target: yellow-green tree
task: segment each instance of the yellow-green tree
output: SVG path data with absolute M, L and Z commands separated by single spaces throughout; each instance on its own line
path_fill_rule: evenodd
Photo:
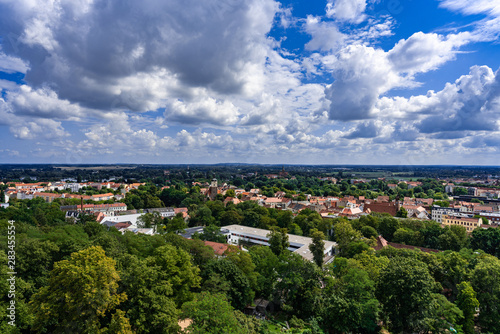
M 51 272 L 48 285 L 42 288 L 34 295 L 30 304 L 35 318 L 33 329 L 41 331 L 45 330 L 54 333 L 98 333 L 102 328 L 100 321 L 106 314 L 114 309 L 127 298 L 125 293 L 118 294 L 119 274 L 115 268 L 115 261 L 107 256 L 101 247 L 91 247 L 72 254 L 70 259 L 61 261 L 54 264 L 54 268 Z

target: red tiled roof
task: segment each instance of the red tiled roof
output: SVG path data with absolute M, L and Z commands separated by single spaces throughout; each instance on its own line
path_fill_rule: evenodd
M 204 243 L 205 245 L 213 248 L 216 255 L 222 256 L 227 249 L 228 251 L 229 245 L 227 244 L 220 243 L 209 241 L 204 241 Z

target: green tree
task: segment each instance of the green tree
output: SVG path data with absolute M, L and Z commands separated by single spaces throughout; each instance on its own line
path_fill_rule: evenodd
M 490 228 L 486 229 L 478 228 L 472 232 L 471 237 L 470 244 L 472 249 L 480 249 L 484 251 L 489 254 L 496 256 L 498 258 L 500 258 L 500 229 L 496 228 Z
M 380 233 L 386 240 L 391 241 L 393 240 L 393 236 L 396 231 L 401 227 L 400 223 L 397 219 L 390 217 L 384 217 L 381 221 L 379 225 L 379 229 L 378 229 Z
M 397 211 L 396 216 L 397 217 L 406 218 L 408 217 L 408 213 L 406 209 L 403 207 L 402 207 Z
M 328 294 L 321 312 L 326 328 L 340 332 L 353 332 L 358 333 L 367 332 L 371 333 L 375 331 L 379 317 L 380 309 L 380 304 L 375 297 L 375 283 L 369 277 L 367 272 L 359 268 L 354 268 L 349 269 L 342 277 L 334 282 L 334 290 Z
M 163 222 L 163 218 L 162 218 L 160 213 L 156 211 L 155 211 L 151 213 L 146 213 L 142 215 L 137 218 L 137 226 L 140 227 L 147 228 L 156 227 L 162 224 Z
M 228 189 L 225 194 L 225 197 L 234 197 L 232 198 L 236 197 L 236 195 L 234 189 Z
M 255 287 L 257 295 L 265 296 L 269 296 L 272 292 L 273 287 L 278 278 L 278 274 L 276 268 L 278 268 L 280 263 L 279 259 L 272 251 L 269 247 L 265 246 L 254 246 L 249 249 L 249 253 L 252 257 L 252 261 L 255 265 L 255 272 L 258 273 L 256 287 Z
M 287 230 L 288 229 L 284 228 L 272 227 L 270 233 L 266 236 L 270 239 L 269 240 L 270 247 L 274 254 L 278 256 L 284 252 L 285 251 L 286 251 L 289 246 L 289 242 L 288 237 Z
M 457 196 L 462 195 L 467 195 L 468 193 L 467 189 L 462 187 L 455 187 L 453 190 L 453 195 Z
M 123 303 L 121 307 L 126 313 L 132 327 L 137 333 L 157 333 L 161 334 L 176 333 L 180 329 L 177 322 L 180 313 L 173 298 L 175 293 L 171 282 L 171 278 L 163 274 L 159 266 L 153 265 L 155 259 L 146 259 L 142 260 L 133 255 L 126 254 L 119 259 L 122 269 L 122 287 L 128 296 L 128 300 Z M 176 283 L 176 278 L 172 276 L 172 281 Z
M 293 214 L 291 211 L 287 210 L 283 210 L 279 212 L 276 219 L 277 219 L 278 226 L 282 228 L 289 228 L 293 220 Z
M 189 226 L 207 226 L 211 224 L 215 223 L 215 219 L 212 215 L 212 212 L 207 206 L 203 205 L 196 210 L 195 214 L 191 216 L 189 224 L 191 225 Z
M 273 286 L 272 297 L 275 303 L 281 306 L 282 310 L 291 315 L 295 315 L 300 317 L 306 319 L 317 314 L 318 299 L 321 294 L 321 284 L 322 272 L 316 265 L 311 262 L 306 260 L 301 256 L 295 253 L 289 252 L 285 252 L 280 255 L 280 265 L 275 269 L 277 273 L 278 277 Z
M 41 241 L 43 240 L 28 238 L 19 238 L 16 250 L 16 271 L 20 277 L 32 285 L 35 290 L 47 284 L 47 281 L 59 248 L 56 244 L 48 240 Z
M 454 302 L 457 298 L 458 292 L 457 288 L 460 283 L 470 279 L 470 272 L 469 263 L 466 258 L 459 253 L 455 252 L 439 252 L 436 257 L 438 262 L 434 264 L 428 263 L 429 268 L 435 268 L 433 275 L 438 282 L 446 289 L 451 292 L 449 299 Z
M 477 298 L 480 304 L 479 309 L 479 314 L 478 321 L 485 332 L 500 333 L 500 323 L 498 320 L 500 317 L 500 308 L 497 306 L 500 305 L 500 260 L 494 257 L 489 256 L 480 261 L 475 268 L 472 274 L 472 284 L 473 288 L 477 293 Z
M 221 216 L 220 223 L 221 221 L 221 226 L 233 225 L 234 224 L 239 225 L 241 224 L 243 220 L 243 216 L 240 215 L 237 211 L 233 210 L 229 210 L 224 212 Z
M 361 241 L 362 237 L 360 232 L 354 229 L 350 223 L 345 221 L 340 221 L 335 224 L 334 229 L 334 234 L 336 243 L 337 242 L 339 250 L 339 256 L 346 256 L 347 254 L 349 245 L 353 242 Z
M 85 232 L 89 237 L 90 238 L 94 238 L 98 236 L 105 231 L 105 227 L 99 223 L 95 221 L 87 221 L 84 226 L 83 228 Z
M 199 269 L 191 263 L 191 257 L 187 252 L 171 245 L 165 245 L 160 247 L 157 247 L 152 256 L 147 258 L 147 265 L 153 267 L 157 267 L 159 271 L 157 279 L 167 282 L 172 288 L 175 293 L 172 297 L 179 308 L 184 302 L 192 299 L 192 290 L 200 286 Z
M 102 331 L 102 334 L 133 334 L 134 332 L 131 327 L 129 320 L 126 316 L 124 311 L 117 309 L 115 313 L 112 316 L 110 324 L 108 328 Z
M 474 318 L 476 311 L 479 307 L 479 301 L 477 300 L 476 293 L 469 282 L 465 281 L 457 285 L 458 291 L 458 295 L 456 303 L 458 307 L 462 310 L 464 318 L 462 323 L 464 332 L 466 334 L 474 334 Z
M 450 204 L 449 201 L 435 201 L 434 200 L 433 205 L 436 205 L 442 207 L 449 207 Z
M 238 266 L 239 269 L 245 274 L 249 281 L 253 289 L 255 289 L 257 285 L 257 281 L 258 273 L 254 271 L 256 267 L 252 260 L 252 256 L 246 251 L 241 251 L 243 250 L 238 249 L 234 246 L 230 246 L 230 247 L 225 253 L 226 258 Z
M 361 229 L 361 231 L 362 235 L 366 238 L 375 238 L 379 235 L 378 234 L 376 230 L 376 229 L 371 226 L 363 226 Z
M 161 201 L 166 205 L 164 206 L 173 206 L 178 207 L 180 206 L 182 201 L 187 197 L 187 194 L 183 191 L 177 190 L 172 187 L 171 188 L 167 188 L 162 191 L 159 197 L 160 197 Z
M 192 321 L 187 330 L 188 333 L 199 334 L 233 334 L 245 334 L 247 333 L 236 317 L 233 309 L 223 294 L 211 294 L 207 292 L 202 292 L 192 301 L 185 303 L 182 308 L 182 316 Z
M 221 233 L 221 228 L 214 224 L 212 224 L 205 227 L 203 231 L 199 236 L 200 239 L 203 240 L 221 243 L 225 243 L 227 241 L 225 236 Z
M 250 282 L 243 271 L 234 263 L 228 259 L 218 259 L 209 263 L 202 274 L 204 281 L 203 286 L 205 290 L 210 290 L 214 292 L 225 292 L 228 299 L 233 307 L 237 309 L 242 309 L 253 300 L 254 294 L 251 288 Z
M 177 213 L 172 219 L 168 219 L 164 220 L 165 228 L 165 232 L 168 233 L 183 233 L 187 227 L 187 225 L 183 217 L 182 213 Z
M 48 286 L 43 287 L 33 296 L 31 304 L 35 319 L 33 329 L 38 330 L 46 329 L 54 333 L 96 333 L 102 328 L 100 321 L 105 317 L 106 313 L 112 311 L 127 298 L 126 293 L 117 293 L 120 277 L 115 268 L 115 261 L 105 255 L 101 247 L 91 247 L 76 253 L 72 254 L 70 259 L 61 261 L 54 264 L 54 268 L 51 272 Z
M 418 231 L 414 231 L 408 228 L 400 228 L 394 233 L 393 238 L 393 242 L 398 243 L 400 243 L 408 245 L 417 245 L 419 244 L 420 234 Z
M 310 237 L 312 238 L 312 242 L 309 246 L 309 249 L 313 255 L 314 262 L 321 268 L 323 264 L 324 253 L 324 249 L 325 241 L 324 243 L 325 236 L 323 232 L 319 231 L 316 229 L 312 229 L 310 232 Z
M 396 333 L 422 331 L 428 329 L 426 319 L 429 318 L 431 311 L 429 307 L 430 302 L 433 298 L 433 292 L 437 287 L 425 264 L 418 260 L 412 258 L 394 257 L 390 262 L 386 268 L 382 270 L 377 285 L 377 298 L 382 304 L 385 315 L 389 318 L 391 330 Z
M 461 249 L 467 246 L 469 241 L 469 238 L 465 227 L 457 225 L 452 225 L 445 228 L 444 232 L 438 238 L 438 243 L 439 249 L 459 251 Z

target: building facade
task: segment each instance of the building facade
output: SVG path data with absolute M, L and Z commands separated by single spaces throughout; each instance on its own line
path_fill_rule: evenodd
M 470 233 L 477 228 L 481 227 L 481 219 L 479 218 L 475 218 L 467 217 L 456 215 L 443 215 L 442 217 L 443 221 L 443 225 L 447 226 L 456 225 L 465 227 L 468 233 L 469 232 Z

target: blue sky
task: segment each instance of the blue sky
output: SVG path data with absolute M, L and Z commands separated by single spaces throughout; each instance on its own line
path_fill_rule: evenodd
M 498 165 L 500 160 L 500 1 L 482 0 L 344 0 L 310 1 L 237 0 L 173 1 L 148 0 L 136 3 L 113 0 L 54 1 L 0 0 L 0 163 L 215 163 L 224 162 L 308 164 L 403 164 Z

